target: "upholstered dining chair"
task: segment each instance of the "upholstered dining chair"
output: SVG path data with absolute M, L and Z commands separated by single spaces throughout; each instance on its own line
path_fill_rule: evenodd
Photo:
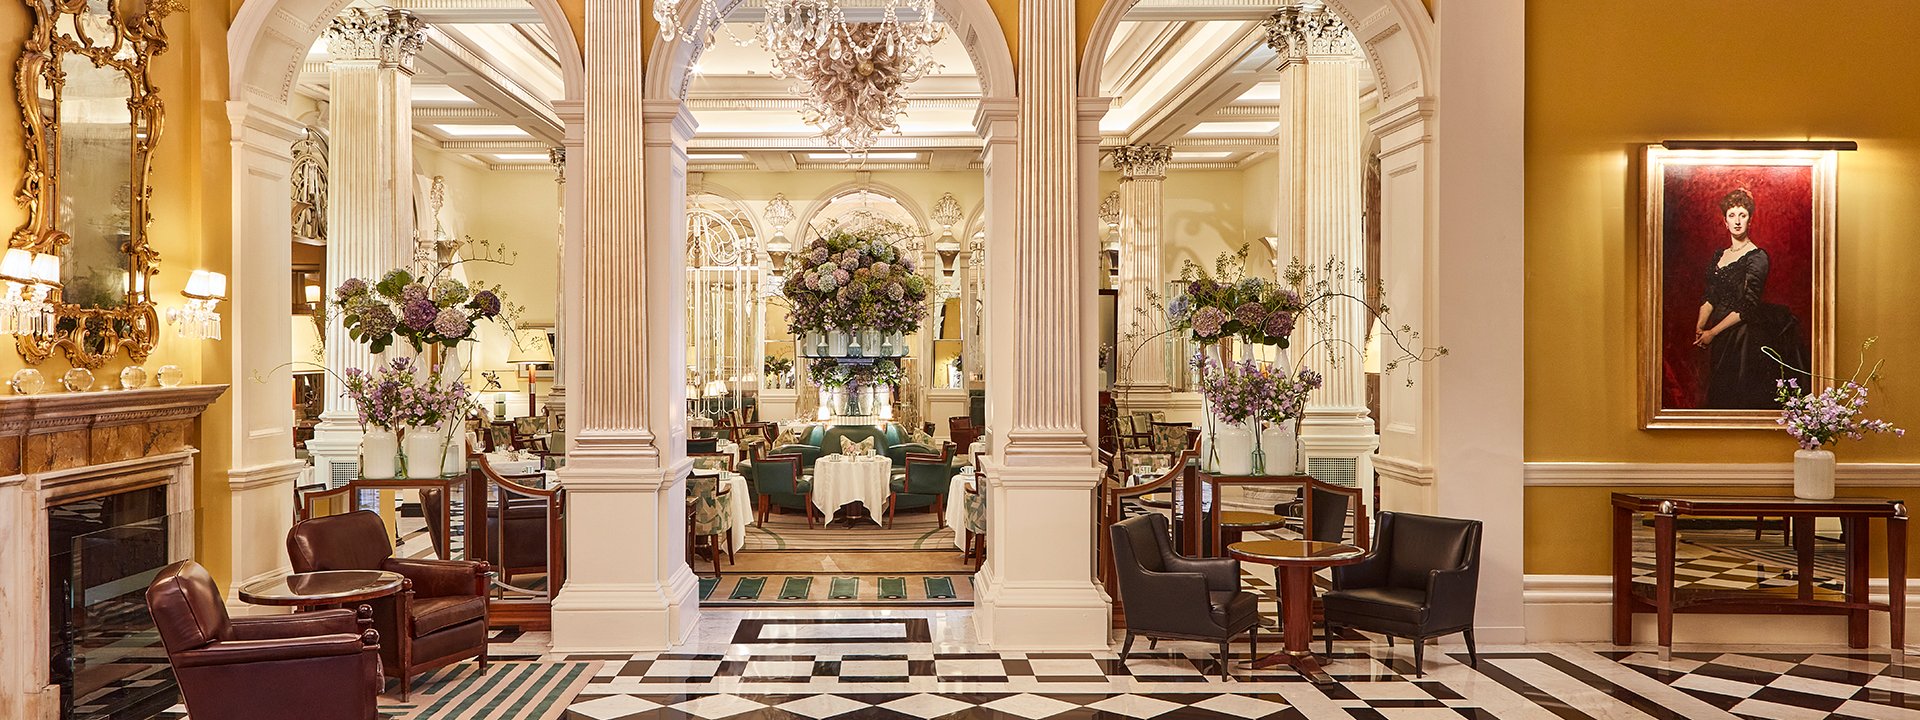
M 819 457 L 825 454 L 821 447 L 804 443 L 794 443 L 775 447 L 767 455 L 772 456 L 792 456 L 800 459 L 802 471 L 810 471 Z
M 773 505 L 791 509 L 801 509 L 806 514 L 809 529 L 813 528 L 812 480 L 802 476 L 800 457 L 791 455 L 772 455 L 756 459 L 752 467 L 752 482 L 757 499 L 757 522 L 764 526 Z
M 146 590 L 146 603 L 164 646 L 188 711 L 195 720 L 372 720 L 378 711 L 376 697 L 381 690 L 379 638 L 370 618 L 346 609 L 230 618 L 222 594 L 205 568 L 190 560 L 182 560 L 160 570 Z
M 704 438 L 689 438 L 686 442 L 686 451 L 689 456 L 693 455 L 710 453 L 714 453 L 718 451 L 718 437 L 706 437 Z
M 934 456 L 940 457 L 943 464 L 946 458 L 929 445 L 914 443 L 904 443 L 886 448 L 886 453 L 894 469 L 903 469 L 909 455 Z
M 487 667 L 487 592 L 492 571 L 487 562 L 404 558 L 394 557 L 384 522 L 376 512 L 364 510 L 344 514 L 312 518 L 295 524 L 287 536 L 287 547 L 294 572 L 333 570 L 380 570 L 398 573 L 411 581 L 411 590 L 373 601 L 376 628 L 387 641 L 381 644 L 382 666 L 386 675 L 399 680 L 403 701 L 409 694 L 411 676 L 473 657 L 483 673 Z
M 913 507 L 927 507 L 934 512 L 940 527 L 945 527 L 945 502 L 951 483 L 952 475 L 946 462 L 938 455 L 914 455 L 904 456 L 905 472 L 891 480 L 887 516 L 887 526 L 891 527 L 895 513 L 903 503 L 911 503 Z
M 721 575 L 720 557 L 724 547 L 729 565 L 733 564 L 735 549 L 732 545 L 732 517 L 730 495 L 727 488 L 719 482 L 721 477 L 718 472 L 695 472 L 688 478 L 687 501 L 689 517 L 688 552 L 691 560 L 696 538 L 706 538 L 716 577 Z
M 965 511 L 964 548 L 963 557 L 969 557 L 973 560 L 976 571 L 982 567 L 986 553 L 987 537 L 987 505 L 985 493 L 981 492 L 980 481 L 976 481 L 965 486 L 964 493 Z
M 688 453 L 694 471 L 735 472 L 737 463 L 735 456 L 729 453 L 713 451 L 715 452 Z
M 1390 512 L 1380 512 L 1373 554 L 1360 564 L 1333 568 L 1332 589 L 1322 596 L 1327 628 L 1329 654 L 1334 630 L 1339 626 L 1386 634 L 1390 647 L 1395 636 L 1413 639 L 1416 674 L 1424 675 L 1423 650 L 1426 639 L 1463 632 L 1471 664 L 1478 665 L 1473 633 L 1482 529 L 1480 521 Z
M 1221 679 L 1227 679 L 1230 641 L 1244 632 L 1249 634 L 1253 654 L 1257 657 L 1258 595 L 1240 589 L 1239 561 L 1231 558 L 1191 558 L 1175 553 L 1170 544 L 1170 523 L 1165 515 L 1154 513 L 1129 518 L 1109 526 L 1121 599 L 1126 610 L 1127 628 L 1119 660 L 1124 664 L 1136 636 L 1218 642 Z

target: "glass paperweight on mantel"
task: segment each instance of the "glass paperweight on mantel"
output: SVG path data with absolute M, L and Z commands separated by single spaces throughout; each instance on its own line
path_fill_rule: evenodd
M 170 388 L 180 386 L 184 381 L 185 375 L 179 366 L 171 364 L 160 366 L 157 376 L 158 383 L 161 387 Z
M 95 377 L 91 371 L 84 368 L 72 368 L 63 375 L 60 382 L 69 392 L 85 392 L 91 389 L 95 381 Z
M 26 368 L 15 372 L 8 383 L 15 393 L 21 395 L 35 395 L 44 392 L 46 388 L 46 380 L 44 376 L 38 369 Z
M 120 373 L 119 378 L 120 388 L 130 390 L 144 387 L 149 379 L 147 371 L 143 367 L 136 365 L 126 366 Z

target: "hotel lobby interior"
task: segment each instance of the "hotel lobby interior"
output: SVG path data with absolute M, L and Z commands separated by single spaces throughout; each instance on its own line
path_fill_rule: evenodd
M 675 720 L 1920 719 L 1920 659 L 1906 657 L 1909 498 L 1920 501 L 1914 302 L 1896 279 L 1920 275 L 1920 256 L 1895 249 L 1899 209 L 1920 205 L 1920 101 L 1896 80 L 1920 74 L 1904 31 L 1920 25 L 1920 6 L 1895 0 L 1831 3 L 1473 0 L 32 0 L 0 6 L 0 63 L 15 70 L 0 116 L 0 163 L 18 202 L 0 204 L 0 331 L 16 338 L 0 373 L 0 718 L 28 720 Z

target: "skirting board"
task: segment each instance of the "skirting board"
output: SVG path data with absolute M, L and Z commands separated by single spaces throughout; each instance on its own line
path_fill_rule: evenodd
M 1615 462 L 1526 462 L 1523 480 L 1528 487 L 1549 486 L 1621 487 L 1644 486 L 1717 486 L 1791 487 L 1793 468 L 1791 462 L 1769 463 L 1637 463 Z M 1836 470 L 1836 484 L 1846 487 L 1920 487 L 1920 463 L 1839 463 Z
M 1612 622 L 1612 577 L 1600 575 L 1528 575 L 1523 578 L 1527 642 L 1610 642 Z M 1835 616 L 1676 614 L 1674 622 L 1675 644 L 1768 644 L 1840 646 L 1845 644 L 1845 617 Z M 1651 645 L 1656 641 L 1656 616 L 1651 613 L 1635 614 L 1634 637 L 1636 645 Z M 1871 613 L 1870 646 L 1885 647 L 1888 639 L 1887 616 L 1883 613 Z M 1910 579 L 1907 612 L 1908 628 L 1920 627 L 1920 592 L 1920 583 Z M 1885 603 L 1887 585 L 1885 579 L 1872 579 L 1868 590 L 1873 599 Z

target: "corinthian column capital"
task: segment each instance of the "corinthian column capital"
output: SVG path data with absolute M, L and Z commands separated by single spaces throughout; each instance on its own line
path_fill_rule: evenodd
M 1267 35 L 1266 43 L 1284 58 L 1299 59 L 1312 55 L 1352 55 L 1358 53 L 1358 43 L 1341 17 L 1323 4 L 1284 5 L 1262 23 Z
M 1139 144 L 1116 147 L 1111 152 L 1110 157 L 1114 167 L 1122 173 L 1122 177 L 1127 180 L 1144 179 L 1164 179 L 1167 166 L 1171 159 L 1172 150 L 1171 146 Z
M 334 60 L 376 60 L 383 66 L 411 71 L 414 59 L 423 47 L 425 36 L 425 23 L 407 11 L 390 8 L 353 8 L 332 20 L 326 32 L 329 52 Z

